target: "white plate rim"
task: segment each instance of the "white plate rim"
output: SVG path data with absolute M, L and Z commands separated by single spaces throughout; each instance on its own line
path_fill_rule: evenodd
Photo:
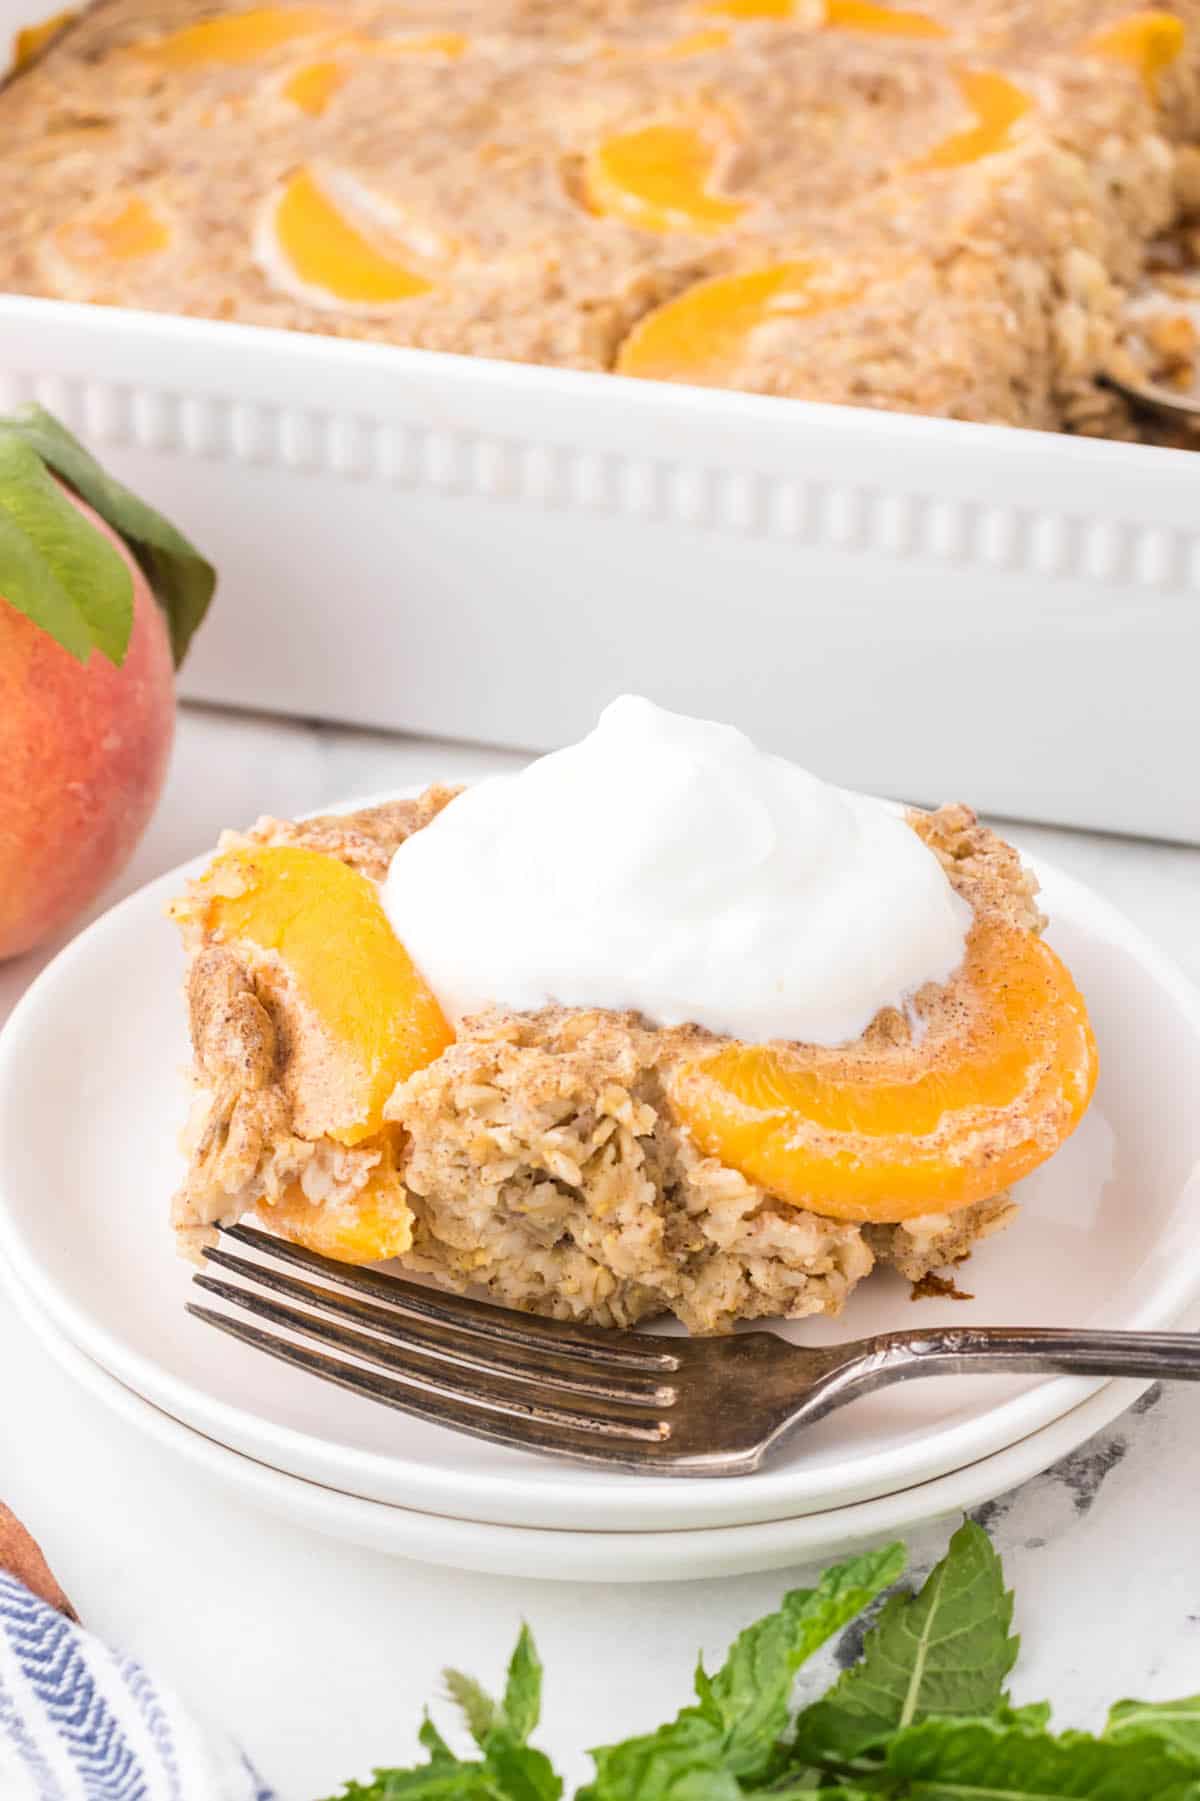
M 277 1470 L 199 1433 L 125 1385 L 80 1350 L 9 1273 L 0 1288 L 56 1367 L 96 1401 L 169 1454 L 182 1459 L 246 1502 L 316 1533 L 390 1555 L 475 1573 L 537 1580 L 612 1583 L 695 1580 L 747 1575 L 837 1556 L 974 1508 L 1036 1476 L 1120 1417 L 1154 1384 L 1137 1380 L 1113 1381 L 1043 1428 L 975 1463 L 895 1494 L 778 1521 L 701 1528 L 614 1532 L 503 1525 L 448 1517 L 365 1499 Z
M 663 1511 L 679 1530 L 776 1521 L 893 1494 L 973 1464 L 1043 1428 L 1102 1389 L 1101 1379 L 1057 1378 L 935 1434 L 927 1445 L 882 1452 L 848 1487 L 816 1489 L 795 1466 L 733 1481 L 628 1478 L 627 1511 Z M 343 1452 L 335 1472 L 327 1442 L 245 1412 L 165 1373 L 74 1306 L 31 1257 L 6 1206 L 0 1167 L 0 1248 L 33 1298 L 82 1352 L 155 1406 L 202 1434 L 282 1472 L 366 1497 L 373 1487 L 372 1471 L 395 1461 L 361 1449 Z M 528 1473 L 471 1475 L 469 1500 L 462 1481 L 428 1466 L 406 1465 L 405 1478 L 415 1511 L 484 1523 L 530 1524 L 522 1516 L 535 1506 L 540 1527 L 552 1518 L 588 1520 L 614 1511 L 617 1477 L 584 1508 L 569 1464 L 530 1457 Z M 204 868 L 210 851 L 162 874 L 109 910 L 66 945 L 25 991 L 0 1034 L 0 1108 L 19 1060 L 22 1031 L 48 997 L 124 921 Z M 1114 905 L 1040 855 L 1032 861 L 1062 902 L 1075 898 L 1097 922 L 1108 921 L 1148 975 L 1163 985 L 1200 1038 L 1200 993 L 1178 966 Z M 1180 1259 L 1148 1303 L 1143 1296 L 1122 1324 L 1129 1329 L 1166 1329 L 1200 1293 L 1200 1256 L 1192 1263 Z M 337 802 L 323 813 L 370 805 L 383 796 Z

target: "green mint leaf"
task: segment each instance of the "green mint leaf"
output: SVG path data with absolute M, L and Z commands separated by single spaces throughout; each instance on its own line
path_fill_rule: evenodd
M 494 1801 L 483 1765 L 463 1763 L 451 1766 L 439 1762 L 412 1769 L 377 1772 L 377 1788 L 369 1792 L 368 1801 Z
M 477 1681 L 457 1670 L 448 1669 L 442 1674 L 449 1696 L 462 1712 L 471 1735 L 479 1747 L 484 1748 L 489 1735 L 499 1722 L 499 1714 L 495 1704 Z
M 542 1667 L 533 1638 L 527 1626 L 523 1625 L 508 1667 L 506 1685 L 501 1710 L 508 1728 L 517 1743 L 523 1745 L 539 1722 L 541 1706 Z
M 576 1801 L 739 1801 L 743 1791 L 735 1776 L 721 1767 L 726 1732 L 696 1708 L 689 1708 L 655 1732 L 591 1751 L 597 1769 L 594 1781 L 577 1796 Z
M 787 1726 L 790 1696 L 796 1671 L 831 1636 L 846 1625 L 902 1574 L 906 1558 L 902 1545 L 893 1545 L 830 1567 L 815 1588 L 787 1593 L 779 1610 L 746 1629 L 734 1643 L 721 1670 L 697 1688 L 706 1717 L 716 1717 L 726 1729 L 723 1765 L 741 1778 L 754 1779 L 766 1769 Z
M 886 1771 L 906 1801 L 1056 1801 L 1059 1796 L 1077 1801 L 1166 1801 L 1172 1794 L 1182 1801 L 1191 1793 L 1200 1797 L 1195 1761 L 1181 1757 L 1161 1739 L 1133 1737 L 1126 1743 L 1069 1731 L 1060 1736 L 979 1720 L 930 1719 L 897 1732 L 886 1748 Z
M 439 1761 L 409 1769 L 375 1770 L 373 1782 L 365 1785 L 348 1781 L 340 1797 L 330 1797 L 328 1801 L 493 1801 L 480 1764 L 460 1764 L 456 1760 L 451 1763 Z
M 217 580 L 212 566 L 169 521 L 110 476 L 56 418 L 37 405 L 29 405 L 0 420 L 0 439 L 23 444 L 84 501 L 124 540 L 144 572 L 166 618 L 176 667 L 181 663 L 194 633 L 206 614 Z
M 560 1801 L 563 1791 L 563 1784 L 547 1757 L 541 1751 L 517 1742 L 502 1732 L 492 1735 L 485 1761 L 485 1775 L 490 1784 L 490 1792 L 506 1801 Z
M 733 1801 L 734 1797 L 741 1797 L 743 1792 L 736 1780 L 728 1772 L 699 1770 L 686 1772 L 673 1781 L 663 1790 L 653 1789 L 649 1792 L 657 1798 L 661 1791 L 665 1801 L 716 1801 Z
M 1019 1641 L 1011 1635 L 1012 1595 L 1004 1590 L 1002 1565 L 981 1527 L 965 1521 L 953 1537 L 946 1555 L 932 1572 L 918 1595 L 896 1595 L 885 1606 L 866 1641 L 861 1661 L 847 1671 L 824 1698 L 802 1712 L 797 1723 L 794 1754 L 798 1762 L 852 1758 L 887 1739 L 892 1732 L 931 1715 L 980 1715 L 993 1713 L 1004 1700 L 1003 1685 L 1016 1657 Z
M 903 1572 L 904 1547 L 894 1545 L 830 1567 L 816 1588 L 791 1591 L 778 1610 L 747 1628 L 737 1637 L 720 1669 L 710 1677 L 700 1663 L 694 1680 L 699 1705 L 687 1707 L 658 1731 L 593 1751 L 597 1777 L 579 1801 L 707 1801 L 725 1801 L 742 1793 L 741 1782 L 754 1783 L 770 1772 L 788 1722 L 788 1705 L 796 1671 L 805 1660 Z
M 1200 1695 L 1159 1703 L 1125 1700 L 1117 1702 L 1110 1711 L 1104 1733 L 1106 1740 L 1123 1742 L 1137 1738 L 1149 1736 L 1161 1739 L 1181 1754 L 1194 1759 L 1200 1772 Z
M 713 1679 L 708 1676 L 701 1656 L 698 1660 L 693 1680 L 693 1687 L 699 1701 L 699 1706 L 695 1711 L 718 1727 L 724 1724 L 722 1709 L 713 1689 Z
M 0 595 L 53 638 L 82 664 L 97 649 L 118 667 L 126 654 L 133 621 L 133 585 L 129 570 L 113 546 L 86 521 L 51 478 L 39 456 L 20 440 L 0 434 Z
M 809 1801 L 810 1796 L 816 1801 L 872 1801 L 872 1797 L 888 1793 L 879 1789 L 866 1790 L 859 1787 L 848 1787 L 839 1785 L 818 1787 L 807 1783 L 797 1787 L 789 1783 L 785 1788 L 773 1784 L 768 1790 L 758 1789 L 751 1792 L 769 1797 L 771 1801 Z
M 427 1710 L 417 1736 L 419 1741 L 428 1752 L 432 1763 L 444 1763 L 457 1764 L 459 1760 L 444 1739 Z
M 993 1723 L 1021 1727 L 1032 1730 L 1046 1730 L 1049 1726 L 1052 1713 L 1051 1703 L 1046 1702 L 1026 1703 L 1020 1707 L 1002 1706 L 997 1709 L 993 1717 Z

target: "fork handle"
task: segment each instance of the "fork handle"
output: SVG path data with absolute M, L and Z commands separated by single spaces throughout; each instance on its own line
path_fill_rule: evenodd
M 899 1379 L 927 1374 L 1015 1371 L 1092 1376 L 1200 1380 L 1200 1333 L 1025 1328 L 951 1327 L 883 1334 L 861 1343 L 861 1378 L 868 1386 Z

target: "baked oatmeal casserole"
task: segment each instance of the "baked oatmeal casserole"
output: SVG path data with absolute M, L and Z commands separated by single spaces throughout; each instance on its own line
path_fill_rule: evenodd
M 434 349 L 1028 426 L 1127 435 L 1135 429 L 1099 375 L 1133 372 L 1122 340 L 1121 307 L 1168 235 L 1200 215 L 1200 0 L 1137 9 L 1129 0 L 921 0 L 895 7 L 850 0 L 419 0 L 254 6 L 187 0 L 98 0 L 44 47 L 0 94 L 0 285 L 11 291 L 278 326 Z
M 270 1229 L 349 1262 L 398 1255 L 408 1269 L 524 1309 L 617 1325 L 671 1312 L 695 1332 L 725 1331 L 737 1320 L 833 1313 L 878 1262 L 914 1281 L 961 1258 L 1015 1214 L 1010 1194 L 992 1184 L 979 1199 L 942 1213 L 875 1206 L 876 1221 L 836 1217 L 784 1198 L 702 1148 L 689 1121 L 688 1071 L 731 1045 L 697 1027 L 654 1028 L 641 1015 L 590 1008 L 490 1009 L 450 1030 L 427 1008 L 412 1072 L 381 1088 L 361 1047 L 390 1024 L 377 1010 L 395 948 L 374 897 L 396 849 L 454 805 L 457 790 L 432 787 L 419 798 L 299 823 L 263 819 L 247 834 L 226 833 L 215 862 L 172 908 L 186 943 L 195 1099 L 184 1143 L 190 1162 L 172 1214 L 184 1250 L 195 1254 L 222 1224 L 253 1210 Z M 939 1081 L 938 1108 L 951 1106 L 953 1069 L 972 1002 L 968 966 L 945 987 L 925 986 L 906 1011 L 883 1008 L 861 1039 L 830 1051 L 784 1047 L 835 1088 L 881 1067 L 915 1095 L 921 1071 Z M 979 941 L 1037 943 L 1043 926 L 1033 878 L 1015 852 L 960 805 L 906 816 L 970 911 Z M 966 1164 L 986 1173 L 1032 1135 L 1040 1162 L 1075 1123 L 1091 1087 L 1070 1102 L 1059 1095 L 1036 1116 L 1019 1105 L 971 1110 Z M 391 1002 L 414 1018 L 411 970 Z M 1081 1005 L 1084 1062 L 1095 1059 Z M 363 1069 L 375 1090 L 362 1112 Z M 949 1196 L 953 1171 L 938 1173 Z

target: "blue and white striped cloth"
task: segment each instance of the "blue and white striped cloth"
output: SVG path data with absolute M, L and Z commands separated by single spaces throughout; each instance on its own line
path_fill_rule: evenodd
M 240 1751 L 202 1728 L 174 1694 L 132 1660 L 118 1656 L 90 1634 L 35 1597 L 22 1583 L 0 1570 L 0 1801 L 276 1801 Z

